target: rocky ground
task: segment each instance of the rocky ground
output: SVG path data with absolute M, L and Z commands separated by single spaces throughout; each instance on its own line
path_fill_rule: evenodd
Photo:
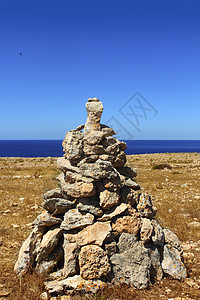
M 157 219 L 162 226 L 170 229 L 177 234 L 181 241 L 188 274 L 187 278 L 182 282 L 169 278 L 165 278 L 160 282 L 156 282 L 149 288 L 145 290 L 135 290 L 125 286 L 112 289 L 108 289 L 97 295 L 84 295 L 85 299 L 171 299 L 200 299 L 200 194 L 200 183 L 199 179 L 200 171 L 200 154 L 194 153 L 179 153 L 167 154 L 158 154 L 138 155 L 128 156 L 128 161 L 127 165 L 134 167 L 138 172 L 137 182 L 142 188 L 142 190 L 151 194 L 155 204 L 158 208 Z M 0 227 L 0 299 L 40 299 L 39 297 L 42 292 L 42 283 L 43 279 L 34 274 L 25 278 L 20 278 L 13 273 L 14 264 L 17 258 L 19 250 L 21 245 L 28 235 L 31 230 L 31 223 L 43 209 L 41 206 L 43 193 L 52 188 L 57 187 L 56 176 L 60 173 L 56 166 L 56 158 L 0 158 L 0 214 L 1 218 Z M 61 299 L 83 299 L 82 295 L 69 296 Z

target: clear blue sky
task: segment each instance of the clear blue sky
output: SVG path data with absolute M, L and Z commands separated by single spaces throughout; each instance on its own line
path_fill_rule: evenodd
M 85 105 L 87 98 L 96 96 L 103 102 L 104 110 L 102 117 L 102 123 L 106 123 L 111 118 L 110 125 L 121 128 L 121 138 L 126 138 L 131 135 L 136 139 L 200 139 L 200 1 L 182 0 L 151 0 L 98 1 L 36 0 L 1 0 L 0 6 L 0 139 L 63 139 L 66 132 L 80 124 L 85 123 L 86 119 Z M 149 109 L 144 112 L 137 106 L 143 102 L 136 97 L 126 103 L 138 91 L 147 100 L 142 105 Z M 131 107 L 133 112 L 140 116 L 131 115 Z

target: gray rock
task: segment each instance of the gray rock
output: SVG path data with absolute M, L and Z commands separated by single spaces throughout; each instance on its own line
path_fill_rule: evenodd
M 182 263 L 179 251 L 175 248 L 168 244 L 166 245 L 164 245 L 163 257 L 162 266 L 163 271 L 171 276 L 176 279 L 182 279 L 186 278 L 186 269 L 183 263 Z
M 167 243 L 176 248 L 180 251 L 181 251 L 180 242 L 178 238 L 171 230 L 167 229 L 163 229 L 164 235 L 165 243 Z
M 117 169 L 119 173 L 127 177 L 132 178 L 137 176 L 137 175 L 136 171 L 131 168 L 126 166 L 127 167 L 118 167 Z
M 98 290 L 103 288 L 107 285 L 105 283 L 100 280 L 87 280 L 83 279 L 80 275 L 76 275 L 63 280 L 58 281 L 58 280 L 46 282 L 45 284 L 45 288 L 50 294 L 57 293 L 61 293 L 63 292 L 67 289 L 73 289 L 79 291 L 83 291 L 90 292 L 95 294 Z
M 46 193 L 45 192 L 43 196 L 45 201 L 46 200 L 53 198 L 64 198 L 64 196 L 61 189 L 59 188 L 54 188 L 56 189 L 52 189 L 48 191 Z
M 127 251 L 132 248 L 136 246 L 134 245 L 137 245 L 137 239 L 133 234 L 125 233 L 123 232 L 120 236 L 119 241 L 117 245 L 119 249 L 119 253 L 125 253 L 123 252 Z
M 156 279 L 157 280 L 161 280 L 163 276 L 163 273 L 161 265 L 161 261 L 160 254 L 156 246 L 150 243 L 146 244 L 145 243 L 145 248 L 148 250 L 149 256 L 151 260 L 151 264 L 150 273 L 151 277 Z
M 153 227 L 151 223 L 151 220 L 146 218 L 141 218 L 141 224 L 140 237 L 143 242 L 148 242 L 150 239 L 153 232 Z
M 58 228 L 54 228 L 56 229 L 50 230 L 45 234 L 44 235 L 40 244 L 40 247 L 39 247 L 36 259 L 37 262 L 40 262 L 41 260 L 46 258 L 52 251 L 55 248 L 58 243 L 60 236 L 61 238 L 62 233 L 62 229 Z
M 88 156 L 95 155 L 100 155 L 105 153 L 105 150 L 103 146 L 101 145 L 96 145 L 98 144 L 92 145 L 90 145 L 85 142 L 84 141 L 84 145 L 83 149 L 84 155 Z
M 100 156 L 98 155 L 90 155 L 92 156 L 84 157 L 77 165 L 77 167 L 80 167 L 82 164 L 87 163 L 93 163 L 97 161 L 95 160 L 98 160 Z
M 107 178 L 103 179 L 102 181 L 105 188 L 110 191 L 119 191 L 119 190 L 123 185 L 121 179 L 119 175 L 118 175 L 114 178 L 109 179 Z
M 151 223 L 153 227 L 152 240 L 155 245 L 163 246 L 164 244 L 165 239 L 163 230 L 162 228 L 157 221 L 153 219 L 152 221 L 151 219 Z
M 66 212 L 69 209 L 74 207 L 75 205 L 75 201 L 71 201 L 61 198 L 49 198 L 51 199 L 44 200 L 43 205 L 42 203 L 43 208 L 47 210 L 50 213 L 54 215 L 58 214 L 62 214 Z
M 123 253 L 119 254 L 115 254 L 109 258 L 112 265 L 114 276 L 114 282 L 118 284 L 124 283 L 132 285 L 136 288 L 140 289 L 145 288 L 149 285 L 150 281 L 150 273 L 151 261 L 149 257 L 148 252 L 143 245 L 141 245 L 137 241 L 134 246 L 134 247 Z
M 75 166 L 73 166 L 69 160 L 63 157 L 59 157 L 57 160 L 57 165 L 58 169 L 59 169 L 64 172 L 70 171 L 75 173 L 79 173 L 79 168 Z
M 100 247 L 96 245 L 89 245 L 82 247 L 80 253 L 79 252 L 79 257 L 80 275 L 85 279 L 100 279 L 101 277 L 105 277 L 111 270 L 111 268 L 108 257 L 105 251 Z
M 124 152 L 125 151 L 121 151 L 116 157 L 113 162 L 113 166 L 116 168 L 117 167 L 123 167 L 125 165 L 126 161 L 126 156 Z
M 103 125 L 101 127 L 101 131 L 103 132 L 105 137 L 112 136 L 116 134 L 116 133 L 112 128 L 108 127 L 102 127 Z
M 131 188 L 126 186 L 124 186 L 123 188 L 122 186 L 121 193 L 121 198 L 120 198 L 122 202 L 128 203 L 132 205 L 133 207 L 137 202 L 138 204 L 138 201 L 139 197 L 138 192 L 137 192 Z
M 78 247 L 76 243 L 67 243 L 64 247 L 64 268 L 62 273 L 65 278 L 77 274 L 78 260 L 77 262 L 78 256 Z
M 94 131 L 99 131 L 101 130 L 100 121 L 103 110 L 103 104 L 98 99 L 94 101 L 88 101 L 85 106 L 87 111 L 87 118 L 83 132 L 84 135 L 86 136 L 89 132 Z
M 87 144 L 91 145 L 95 145 L 100 143 L 104 136 L 104 132 L 102 131 L 91 131 L 84 137 L 84 141 L 85 140 Z
M 108 209 L 119 204 L 119 197 L 120 199 L 119 193 L 115 192 L 111 192 L 107 190 L 103 190 L 105 191 L 100 192 L 99 199 L 100 197 L 100 206 L 104 209 Z
M 101 222 L 97 222 L 92 225 L 88 226 L 77 234 L 64 234 L 65 242 L 68 243 L 68 242 L 73 243 L 77 243 L 77 245 L 82 246 L 89 244 L 94 244 L 99 246 L 103 246 L 102 245 L 104 241 L 109 235 L 111 231 L 111 227 L 109 223 Z
M 63 249 L 61 245 L 57 245 L 54 249 L 49 255 L 49 256 L 42 260 L 37 263 L 35 270 L 38 274 L 43 275 L 43 276 L 48 274 L 52 272 L 55 268 L 60 259 L 63 257 Z
M 81 157 L 83 153 L 83 135 L 81 131 L 72 130 L 68 132 L 67 132 L 63 141 L 62 146 L 63 146 L 63 150 L 65 153 L 66 158 L 74 162 L 78 161 Z
M 78 203 L 77 207 L 80 212 L 83 213 L 88 213 L 86 212 L 93 214 L 94 216 L 101 217 L 103 215 L 103 211 L 99 205 L 99 201 L 97 197 L 92 197 L 90 198 L 82 198 L 78 199 Z
M 65 213 L 64 217 L 64 221 L 62 221 L 60 228 L 67 230 L 80 229 L 92 224 L 93 224 L 94 220 L 94 216 L 92 214 L 88 213 L 84 215 L 81 214 L 77 208 L 76 209 L 72 209 Z
M 79 169 L 80 173 L 84 176 L 86 177 L 90 177 L 94 179 L 99 180 L 103 178 L 113 178 L 118 176 L 118 172 L 113 168 L 111 163 L 107 161 L 104 161 L 99 159 L 95 162 L 97 163 L 86 163 L 81 165 Z
M 108 212 L 101 216 L 103 217 L 99 218 L 98 217 L 98 221 L 104 221 L 102 222 L 108 221 L 117 216 L 121 214 L 126 211 L 128 207 L 127 208 L 127 204 L 123 203 L 121 204 L 115 208 L 115 209 L 108 213 Z
M 40 244 L 44 231 L 44 229 L 42 228 L 35 227 L 30 234 L 23 244 L 20 250 L 17 262 L 16 262 L 14 267 L 14 271 L 18 274 L 24 275 L 25 274 L 30 270 L 32 269 Z
M 114 241 L 108 244 L 105 244 L 105 251 L 108 256 L 109 257 L 113 255 L 117 252 L 117 243 Z
M 153 218 L 156 214 L 157 210 L 153 205 L 151 199 L 151 198 L 148 194 L 142 193 L 140 196 L 138 206 L 137 204 L 137 209 L 140 214 L 142 217 Z
M 63 174 L 64 175 L 63 177 L 64 181 L 68 184 L 73 184 L 78 182 L 85 183 L 90 183 L 94 181 L 92 178 L 85 177 L 78 173 L 70 172 L 72 171 L 68 171 Z
M 54 225 L 59 224 L 62 222 L 62 219 L 54 217 L 49 213 L 46 211 L 43 212 L 34 220 L 32 224 L 35 226 L 50 226 Z
M 125 180 L 125 186 L 127 186 L 135 190 L 139 190 L 140 188 L 140 186 L 134 181 L 129 178 Z

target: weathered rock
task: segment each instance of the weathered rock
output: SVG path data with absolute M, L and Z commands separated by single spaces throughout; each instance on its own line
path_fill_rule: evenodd
M 108 212 L 104 214 L 101 218 L 98 218 L 98 221 L 104 221 L 102 222 L 108 221 L 117 216 L 121 214 L 126 211 L 128 207 L 127 206 L 125 203 L 122 203 L 109 213 Z
M 115 254 L 109 258 L 112 265 L 114 276 L 114 282 L 119 284 L 123 283 L 130 284 L 139 289 L 145 288 L 149 285 L 150 281 L 150 273 L 151 261 L 149 257 L 148 252 L 144 247 L 144 246 L 139 244 L 137 241 L 134 247 L 123 253 L 119 254 Z
M 135 190 L 139 190 L 140 188 L 140 186 L 134 181 L 129 178 L 125 180 L 125 186 L 127 186 Z
M 62 221 L 60 228 L 67 230 L 80 229 L 92 224 L 93 224 L 94 220 L 94 216 L 92 214 L 88 213 L 84 215 L 81 214 L 77 208 L 76 209 L 72 209 L 65 213 L 64 217 L 64 221 Z
M 99 131 L 101 130 L 100 121 L 103 110 L 103 104 L 98 99 L 94 101 L 88 101 L 85 106 L 87 111 L 87 118 L 83 132 L 83 133 L 85 136 L 91 131 Z
M 138 214 L 134 214 L 136 215 L 128 216 L 123 216 L 118 218 L 112 223 L 112 227 L 113 231 L 117 231 L 119 233 L 123 233 L 123 232 L 132 234 L 135 236 L 137 236 L 139 232 L 140 228 L 140 218 L 139 220 Z
M 117 175 L 115 178 L 109 179 L 106 178 L 102 180 L 102 182 L 105 188 L 110 191 L 113 192 L 113 191 L 116 192 L 116 191 L 118 192 L 123 185 L 122 181 L 121 180 L 120 176 Z M 104 190 L 103 188 L 102 191 Z
M 165 242 L 166 243 L 170 244 L 171 246 L 176 248 L 180 251 L 181 251 L 180 242 L 178 238 L 171 230 L 167 229 L 163 229 Z
M 75 131 L 81 131 L 85 126 L 86 125 L 82 124 L 80 125 L 77 127 L 76 127 Z
M 88 156 L 95 155 L 95 154 L 100 155 L 105 153 L 105 150 L 103 146 L 101 145 L 90 145 L 85 142 L 84 145 L 83 149 L 84 155 Z
M 43 236 L 37 255 L 36 260 L 38 262 L 39 262 L 43 259 L 45 259 L 52 251 L 56 246 L 58 243 L 59 239 L 62 234 L 62 229 L 58 228 L 54 228 L 56 229 L 50 230 Z
M 104 161 L 99 159 L 95 162 L 97 163 L 86 163 L 81 165 L 79 169 L 79 170 L 83 176 L 88 177 L 90 177 L 94 179 L 99 180 L 103 178 L 113 178 L 118 176 L 118 172 L 112 167 L 112 164 L 108 161 Z
M 105 244 L 105 251 L 108 256 L 109 257 L 113 255 L 117 252 L 117 243 L 114 241 L 108 244 Z
M 104 136 L 104 132 L 102 131 L 91 131 L 84 137 L 84 141 L 85 140 L 87 144 L 91 145 L 95 145 L 100 143 Z
M 22 275 L 26 273 L 33 268 L 34 261 L 38 251 L 39 247 L 44 231 L 44 229 L 42 228 L 35 227 L 23 244 L 20 250 L 17 262 L 15 264 L 14 271 L 18 274 L 22 274 Z
M 65 198 L 63 194 L 61 189 L 60 188 L 56 188 L 51 190 L 50 190 L 45 193 L 44 194 L 43 196 L 45 200 L 53 198 Z M 67 200 L 69 200 L 68 198 Z
M 132 178 L 137 176 L 137 175 L 136 171 L 129 167 L 118 167 L 117 169 L 119 173 L 127 177 Z
M 35 269 L 38 274 L 43 275 L 49 274 L 49 273 L 53 271 L 60 259 L 62 258 L 63 254 L 63 249 L 61 245 L 57 245 L 51 253 L 44 259 L 37 263 L 36 267 Z
M 96 245 L 89 245 L 82 247 L 80 253 L 79 252 L 79 257 L 80 275 L 85 279 L 101 279 L 99 278 L 104 277 L 111 271 L 111 267 L 108 258 L 105 251 L 100 247 Z
M 133 234 L 125 233 L 123 232 L 120 236 L 119 241 L 117 245 L 119 249 L 119 253 L 123 253 L 123 252 L 127 251 L 132 248 L 137 244 L 137 239 Z
M 96 162 L 96 159 L 97 161 L 100 157 L 100 155 L 95 155 L 97 154 L 89 156 L 88 157 L 84 157 L 77 165 L 77 167 L 80 167 L 82 164 L 87 163 L 92 163 Z
M 126 156 L 124 152 L 125 151 L 121 151 L 116 157 L 113 162 L 113 166 L 116 168 L 117 167 L 123 167 L 125 165 L 126 161 Z
M 151 243 L 147 243 L 146 245 L 145 243 L 145 248 L 148 250 L 149 256 L 151 260 L 151 264 L 150 273 L 151 277 L 156 279 L 157 280 L 161 280 L 163 276 L 163 273 L 161 265 L 161 261 L 160 254 L 157 247 Z
M 111 128 L 107 126 L 107 128 L 104 124 L 105 127 L 102 127 L 101 125 L 101 130 L 104 134 L 105 137 L 112 136 L 116 134 L 116 132 Z
M 100 206 L 104 209 L 108 209 L 114 206 L 118 205 L 120 196 L 119 195 L 117 192 L 111 192 L 107 190 L 103 190 L 105 191 L 100 192 L 99 199 L 100 197 Z
M 57 214 L 61 214 L 65 213 L 68 209 L 73 208 L 75 205 L 75 201 L 71 201 L 61 198 L 50 198 L 46 200 L 44 200 L 43 205 L 42 203 L 44 209 L 45 209 L 50 213 L 55 215 Z
M 69 171 L 67 171 L 62 175 L 64 175 L 63 178 L 65 182 L 69 184 L 73 184 L 79 182 L 90 183 L 94 181 L 92 178 L 85 177 L 78 173 L 73 172 Z
M 146 218 L 142 218 L 141 221 L 141 225 L 140 236 L 142 241 L 144 242 L 148 242 L 150 239 L 153 231 L 153 227 L 151 223 L 151 220 Z
M 165 239 L 163 230 L 162 228 L 157 221 L 153 219 L 152 221 L 151 219 L 151 223 L 153 227 L 152 240 L 155 245 L 163 246 L 164 244 Z
M 111 227 L 109 223 L 101 222 L 97 222 L 87 227 L 81 231 L 77 234 L 66 234 L 64 235 L 65 239 L 66 242 L 77 243 L 77 245 L 82 246 L 90 244 L 94 244 L 99 246 L 103 246 L 102 245 L 104 241 L 111 231 Z
M 88 213 L 86 212 L 93 214 L 94 216 L 101 217 L 103 215 L 103 211 L 99 205 L 99 201 L 97 197 L 92 197 L 90 198 L 82 198 L 78 199 L 78 203 L 77 207 L 80 212 L 83 213 Z
M 164 245 L 163 257 L 162 266 L 163 271 L 171 276 L 176 279 L 184 279 L 186 276 L 186 269 L 184 265 L 181 260 L 179 251 L 175 248 L 168 244 L 166 245 Z
M 63 148 L 64 153 L 65 151 L 65 156 L 71 161 L 75 162 L 79 160 L 81 157 L 83 153 L 83 135 L 81 131 L 72 130 L 68 132 L 67 132 L 65 136 L 65 138 L 62 144 Z
M 80 275 L 76 275 L 63 280 L 58 281 L 58 280 L 47 282 L 45 283 L 45 287 L 48 291 L 50 294 L 57 293 L 61 293 L 65 291 L 67 289 L 73 289 L 79 291 L 83 291 L 90 292 L 95 294 L 99 289 L 101 289 L 106 286 L 106 284 L 100 280 L 87 280 L 83 279 Z
M 63 221 L 59 218 L 54 217 L 46 211 L 43 212 L 34 220 L 32 224 L 35 226 L 50 226 L 58 224 L 62 222 Z
M 152 218 L 156 215 L 157 210 L 153 205 L 150 196 L 148 194 L 142 193 L 140 196 L 138 206 L 137 204 L 137 209 L 141 216 L 143 217 Z
M 79 168 L 75 166 L 73 166 L 69 160 L 63 157 L 61 157 L 57 159 L 57 165 L 58 169 L 59 169 L 65 173 L 65 172 L 70 171 L 75 173 L 79 173 Z
M 138 204 L 138 199 L 139 197 L 138 192 L 137 192 L 131 188 L 126 186 L 124 186 L 123 188 L 122 186 L 121 193 L 121 198 L 120 198 L 122 202 L 128 203 L 134 206 L 134 204 L 135 206 L 137 202 Z
M 78 248 L 79 248 L 76 243 L 67 243 L 64 247 L 64 267 L 63 272 L 62 272 L 64 277 L 68 277 L 77 274 L 78 264 L 77 260 L 78 256 Z

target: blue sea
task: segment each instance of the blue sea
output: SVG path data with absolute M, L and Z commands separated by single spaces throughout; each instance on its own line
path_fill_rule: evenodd
M 49 157 L 47 156 L 55 157 L 59 157 L 63 155 L 62 146 L 62 140 L 0 140 L 0 157 Z M 200 153 L 200 140 L 126 140 L 128 147 L 125 153 L 129 155 L 132 154 L 161 153 L 165 153 L 184 152 L 196 152 Z

